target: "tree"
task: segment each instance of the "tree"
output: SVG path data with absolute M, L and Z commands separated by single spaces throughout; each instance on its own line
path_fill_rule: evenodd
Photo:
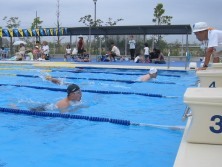
M 31 26 L 31 29 L 40 28 L 42 23 L 44 22 L 40 20 L 40 17 L 36 17 L 36 19 L 35 17 Z
M 164 4 L 160 3 L 154 8 L 154 15 L 153 22 L 157 25 L 161 25 L 165 24 L 169 25 L 172 23 L 170 23 L 172 18 L 174 17 L 170 16 L 163 16 L 164 12 L 165 14 L 165 9 L 163 9 L 163 5 Z
M 119 22 L 124 20 L 122 18 L 118 19 L 115 21 L 112 20 L 112 18 L 108 18 L 108 21 L 104 24 L 107 26 L 113 26 L 117 25 L 118 21 Z
M 80 18 L 79 22 L 81 22 L 87 26 L 95 27 L 98 26 L 103 26 L 102 24 L 104 23 L 101 19 L 97 19 L 96 21 L 93 20 L 91 15 L 87 15 L 85 16 Z M 106 26 L 113 26 L 117 25 L 118 21 L 119 22 L 124 20 L 121 18 L 114 21 L 113 22 L 112 18 L 108 18 L 108 21 L 105 22 L 105 27 Z
M 4 22 L 5 20 L 7 25 L 6 26 L 8 29 L 17 28 L 20 26 L 20 22 L 18 18 L 19 17 L 11 17 L 9 18 L 6 16 L 3 18 Z M 10 53 L 12 54 L 13 53 L 12 46 L 12 37 L 10 37 Z
M 89 37 L 90 41 L 89 45 L 89 49 L 91 49 L 91 45 L 90 47 L 91 41 L 91 27 L 98 27 L 103 26 L 103 24 L 104 22 L 100 19 L 93 20 L 91 15 L 90 14 L 83 17 L 80 18 L 79 22 L 81 22 L 87 26 L 89 27 Z M 113 21 L 112 18 L 109 18 L 107 22 L 105 22 L 105 26 L 115 26 L 118 22 L 123 20 L 122 18 L 120 19 L 115 20 L 117 21 Z M 100 37 L 96 36 L 95 37 L 94 39 L 98 39 Z M 92 50 L 96 50 L 96 45 L 95 48 Z M 104 37 L 105 39 L 106 42 L 106 36 Z M 105 46 L 106 48 L 106 44 L 105 42 Z
M 57 45 L 56 49 L 57 47 L 57 52 L 60 52 L 60 48 L 61 44 L 60 44 L 62 39 L 60 39 L 60 30 L 61 26 L 60 19 L 60 0 L 57 0 L 57 13 L 56 11 L 57 21 L 56 25 L 57 29 Z
M 40 17 L 36 17 L 36 19 L 35 17 L 31 26 L 31 29 L 36 29 L 41 28 L 41 24 L 44 22 L 40 20 Z M 37 35 L 36 37 L 36 41 L 38 39 Z M 40 42 L 40 38 L 39 36 L 39 40 Z
M 85 16 L 80 18 L 79 22 L 81 22 L 87 26 L 90 27 L 102 26 L 103 21 L 99 19 L 94 20 L 96 21 L 93 20 L 91 15 L 87 15 Z
M 162 3 L 158 3 L 156 7 L 154 9 L 154 17 L 152 21 L 157 25 L 170 25 L 171 23 L 171 19 L 174 17 L 170 16 L 164 16 L 163 14 L 165 13 L 165 9 L 163 9 L 163 5 Z M 159 34 L 158 37 L 157 42 L 158 44 L 161 39 L 161 37 Z M 154 44 L 154 38 L 156 37 L 153 37 L 153 46 Z

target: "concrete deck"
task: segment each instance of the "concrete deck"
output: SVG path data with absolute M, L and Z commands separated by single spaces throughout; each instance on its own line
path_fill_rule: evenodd
M 0 64 L 33 64 L 34 66 L 43 67 L 65 67 L 69 68 L 82 67 L 87 67 L 106 68 L 112 68 L 131 69 L 149 69 L 152 67 L 154 67 L 158 69 L 169 70 L 182 70 L 182 71 L 186 70 L 190 70 L 188 66 L 190 65 L 187 62 L 187 68 L 185 68 L 186 64 L 186 62 L 176 61 L 178 62 L 173 61 L 169 63 L 165 64 L 144 63 L 136 63 L 132 61 L 128 61 L 120 62 L 122 61 L 114 62 L 98 62 L 94 61 L 90 62 L 75 62 L 69 61 L 71 62 L 66 62 L 62 61 L 62 59 L 55 58 L 50 61 L 14 61 L 2 60 L 1 59 Z

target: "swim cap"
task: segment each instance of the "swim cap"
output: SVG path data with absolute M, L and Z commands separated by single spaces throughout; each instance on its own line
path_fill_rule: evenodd
M 68 86 L 67 91 L 68 95 L 73 92 L 75 92 L 81 89 L 80 88 L 79 86 L 75 84 L 72 84 Z
M 149 72 L 149 74 L 152 74 L 157 73 L 157 69 L 155 68 L 151 68 Z

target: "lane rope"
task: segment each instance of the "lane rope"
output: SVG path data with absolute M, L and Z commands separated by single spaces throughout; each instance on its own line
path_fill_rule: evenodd
M 105 81 L 119 82 L 131 84 L 134 83 L 141 83 L 141 81 L 136 81 L 126 80 L 110 79 L 106 79 L 90 78 L 74 77 L 56 77 L 52 76 L 52 78 L 58 78 L 73 79 L 81 79 L 90 80 Z M 147 83 L 163 84 L 177 84 L 174 82 L 165 82 L 155 81 L 151 81 Z M 26 77 L 37 78 L 40 76 L 31 75 L 15 74 L 16 76 L 21 77 Z
M 132 125 L 135 126 L 143 126 L 150 127 L 167 129 L 174 130 L 184 130 L 184 127 L 180 126 L 169 126 L 159 125 L 140 123 L 132 123 L 132 122 L 128 120 L 116 119 L 111 118 L 97 117 L 80 115 L 66 114 L 46 112 L 42 112 L 26 110 L 13 109 L 9 108 L 4 108 L 0 107 L 0 111 L 4 113 L 10 113 L 26 115 L 48 117 L 53 117 L 69 119 L 75 119 L 91 121 L 100 122 L 104 122 L 121 125 L 128 126 Z
M 78 71 L 64 70 L 66 71 L 62 70 L 52 70 L 52 72 L 64 72 L 79 73 L 94 73 L 98 74 L 96 73 L 108 74 L 123 75 L 144 75 L 144 73 L 125 73 L 111 72 L 105 71 L 107 72 L 92 71 Z M 160 76 L 175 77 L 182 77 L 179 75 L 173 75 L 161 74 L 157 74 Z
M 176 96 L 167 96 L 159 94 L 144 93 L 130 92 L 122 92 L 114 91 L 98 90 L 80 90 L 83 92 L 95 93 L 104 94 L 115 94 L 130 95 L 128 94 L 136 95 L 145 96 L 161 98 L 179 98 Z M 52 91 L 60 91 L 64 92 L 68 91 L 66 89 L 58 88 L 43 87 L 37 86 L 22 85 L 10 84 L 0 84 L 0 86 L 9 86 L 24 87 L 38 89 L 44 89 Z

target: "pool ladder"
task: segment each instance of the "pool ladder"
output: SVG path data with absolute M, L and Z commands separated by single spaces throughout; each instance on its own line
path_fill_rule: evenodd
M 192 116 L 190 107 L 187 106 L 185 109 L 182 119 L 184 122 L 188 117 Z

